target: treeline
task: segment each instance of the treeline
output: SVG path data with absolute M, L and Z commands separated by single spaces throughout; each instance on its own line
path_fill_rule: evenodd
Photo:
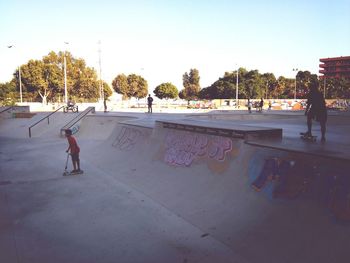
M 227 98 L 236 98 L 237 78 L 238 80 L 238 97 L 247 99 L 248 98 L 257 99 L 261 98 L 284 99 L 291 99 L 295 97 L 299 99 L 305 98 L 309 88 L 310 83 L 314 82 L 318 83 L 320 91 L 325 93 L 326 98 L 350 98 L 350 79 L 334 79 L 320 80 L 316 74 L 312 74 L 308 71 L 299 71 L 296 76 L 296 78 L 286 78 L 282 76 L 276 79 L 273 73 L 267 73 L 261 74 L 256 70 L 247 71 L 245 68 L 239 68 L 238 71 L 230 72 L 226 72 L 223 77 L 218 80 L 208 87 L 200 90 L 198 97 L 202 99 Z
M 66 59 L 66 81 L 68 94 L 70 98 L 76 101 L 97 101 L 100 96 L 101 86 L 106 96 L 110 96 L 112 91 L 107 83 L 99 80 L 95 69 L 87 66 L 84 59 L 73 57 L 71 53 L 67 52 L 61 52 L 56 53 L 52 51 L 40 60 L 30 60 L 25 64 L 20 66 L 20 72 L 18 68 L 14 73 L 12 80 L 6 83 L 0 83 L 0 100 L 5 104 L 12 104 L 18 100 L 21 80 L 23 100 L 31 102 L 40 101 L 44 103 L 48 101 L 55 102 L 64 100 L 64 56 Z
M 93 102 L 98 100 L 101 96 L 100 92 L 101 86 L 105 97 L 112 96 L 112 89 L 123 96 L 123 100 L 133 97 L 140 99 L 147 96 L 148 90 L 148 83 L 143 77 L 135 74 L 126 75 L 122 74 L 116 76 L 112 82 L 112 88 L 105 82 L 99 80 L 95 69 L 87 66 L 84 59 L 73 57 L 71 53 L 61 51 L 57 53 L 52 51 L 40 60 L 30 60 L 14 72 L 12 80 L 6 83 L 0 83 L 0 100 L 2 104 L 13 104 L 19 100 L 19 79 L 21 79 L 23 97 L 25 101 L 40 101 L 44 103 L 48 101 L 54 102 L 63 101 L 64 93 L 64 56 L 66 60 L 66 80 L 69 97 L 78 102 L 88 101 Z M 227 72 L 210 86 L 201 88 L 199 70 L 191 69 L 182 75 L 183 85 L 181 91 L 170 82 L 159 84 L 152 92 L 160 99 L 179 98 L 187 100 L 208 99 L 235 99 L 237 91 L 239 99 L 256 99 L 263 98 L 280 99 L 305 98 L 311 80 L 319 83 L 320 90 L 330 99 L 341 98 L 350 98 L 350 79 L 335 79 L 319 80 L 317 74 L 312 74 L 308 71 L 299 71 L 295 78 L 275 77 L 273 73 L 261 73 L 257 70 L 248 70 L 243 67 L 235 71 Z

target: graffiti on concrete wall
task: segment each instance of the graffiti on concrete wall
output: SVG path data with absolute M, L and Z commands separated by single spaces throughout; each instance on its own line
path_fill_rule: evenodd
M 272 157 L 264 160 L 263 164 L 258 171 L 258 172 L 251 170 L 250 179 L 251 177 L 251 186 L 258 192 L 265 190 L 268 195 L 274 199 L 294 199 L 298 198 L 313 199 L 325 204 L 330 211 L 337 220 L 350 222 L 350 179 L 346 168 L 333 166 L 330 169 L 329 165 L 315 162 L 306 159 L 279 157 Z M 250 166 L 256 166 L 255 163 Z
M 218 161 L 224 161 L 226 153 L 230 152 L 232 149 L 232 143 L 231 139 L 224 137 L 213 136 L 208 146 L 208 156 L 212 159 L 214 159 Z
M 128 127 L 122 127 L 122 129 L 113 143 L 112 146 L 117 148 L 120 150 L 131 150 L 137 143 L 141 142 L 145 135 L 139 130 L 134 128 Z
M 219 161 L 224 161 L 227 153 L 232 150 L 232 142 L 230 138 L 195 133 L 183 131 L 169 131 L 166 137 L 165 144 L 166 149 L 165 152 L 164 161 L 169 164 L 173 165 L 186 166 L 190 166 L 193 161 L 201 157 L 207 157 L 214 160 Z
M 81 125 L 77 124 L 76 125 L 70 128 L 72 132 L 72 134 L 76 134 L 79 130 L 80 126 Z

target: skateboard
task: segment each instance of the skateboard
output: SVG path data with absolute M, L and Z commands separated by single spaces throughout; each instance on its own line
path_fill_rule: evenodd
M 309 135 L 306 133 L 301 132 L 300 134 L 300 138 L 306 141 L 316 142 L 317 136 Z

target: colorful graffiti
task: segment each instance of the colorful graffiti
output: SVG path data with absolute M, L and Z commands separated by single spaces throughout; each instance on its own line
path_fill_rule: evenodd
M 345 169 L 338 169 L 334 168 L 331 170 L 324 168 L 321 163 L 315 163 L 304 160 L 293 159 L 276 157 L 276 158 L 266 158 L 259 174 L 253 180 L 251 185 L 255 190 L 259 192 L 264 189 L 271 189 L 271 195 L 273 199 L 293 199 L 305 196 L 326 204 L 336 219 L 346 221 L 350 221 L 350 177 L 346 174 Z
M 73 130 L 72 131 L 72 134 L 76 134 L 79 130 L 80 126 L 81 125 L 77 124 L 69 129 Z
M 119 134 L 113 143 L 112 146 L 117 148 L 120 150 L 130 150 L 138 143 L 142 141 L 142 139 L 146 136 L 139 130 L 134 128 L 128 127 L 122 127 L 122 128 Z
M 227 153 L 232 152 L 232 141 L 230 138 L 222 137 L 218 136 L 206 135 L 184 131 L 169 131 L 166 137 L 165 142 L 165 147 L 166 147 L 164 159 L 165 162 L 172 165 L 186 166 L 190 166 L 193 162 L 195 160 L 202 157 L 207 157 L 214 160 L 219 161 L 224 161 Z

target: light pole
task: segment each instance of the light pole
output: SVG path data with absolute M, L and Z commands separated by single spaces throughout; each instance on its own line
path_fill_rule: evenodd
M 295 83 L 294 96 L 294 100 L 296 100 L 296 96 L 297 84 L 297 75 L 296 73 L 295 79 Z M 294 68 L 296 69 L 293 68 L 293 73 L 295 70 L 297 73 L 298 69 L 299 68 Z
M 99 78 L 100 94 L 100 101 L 103 101 L 104 99 L 104 93 L 102 79 L 102 75 L 101 58 L 101 42 L 99 39 L 98 43 L 99 47 L 98 51 L 99 55 L 99 74 L 100 80 Z
M 67 105 L 68 99 L 67 83 L 67 79 L 66 64 L 66 49 L 65 47 L 64 56 L 64 84 L 65 98 L 65 102 Z M 68 42 L 64 42 L 64 44 L 68 45 L 70 43 Z
M 238 99 L 238 77 L 239 69 L 237 66 L 236 79 L 236 108 L 240 107 L 239 106 Z
M 19 72 L 18 76 L 19 80 L 20 96 L 20 102 L 23 103 L 22 91 L 22 87 L 21 74 L 21 67 L 19 64 L 18 68 L 18 72 Z M 11 48 L 15 46 L 13 45 L 11 45 L 6 47 Z

